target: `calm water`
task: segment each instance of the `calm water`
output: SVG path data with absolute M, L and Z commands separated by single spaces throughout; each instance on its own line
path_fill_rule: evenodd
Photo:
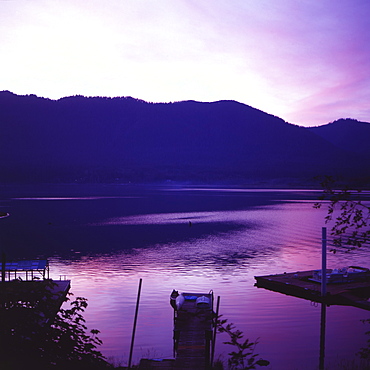
M 85 315 L 89 327 L 100 329 L 103 342 L 102 353 L 118 363 L 127 364 L 139 278 L 143 280 L 134 356 L 134 362 L 143 357 L 172 357 L 172 309 L 168 302 L 171 290 L 202 292 L 212 291 L 221 298 L 220 312 L 251 340 L 260 339 L 255 351 L 271 362 L 269 369 L 316 369 L 319 363 L 320 307 L 308 301 L 254 287 L 254 276 L 321 268 L 321 229 L 324 225 L 325 210 L 315 210 L 312 206 L 319 193 L 314 191 L 279 191 L 207 188 L 102 186 L 69 185 L 65 186 L 22 187 L 2 187 L 0 211 L 10 212 L 11 216 L 0 221 L 0 242 L 9 259 L 49 257 L 53 279 L 63 275 L 72 280 L 72 293 L 88 298 L 89 304 Z M 327 308 L 326 337 L 326 364 L 334 370 L 341 359 L 353 359 L 360 348 L 366 344 L 365 331 L 370 329 L 359 320 L 369 318 L 369 312 L 351 307 L 332 306 Z M 328 254 L 328 268 L 352 265 L 370 266 L 370 251 L 366 248 L 349 254 Z M 219 335 L 216 346 L 218 357 L 225 358 L 230 348 L 221 343 L 228 338 Z

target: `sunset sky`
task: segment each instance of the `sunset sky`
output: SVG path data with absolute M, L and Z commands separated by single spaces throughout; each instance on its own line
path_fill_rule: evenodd
M 305 126 L 321 125 L 337 119 L 350 117 L 370 123 L 370 0 L 360 0 L 167 0 L 0 0 L 0 90 L 8 90 L 21 95 L 32 94 L 53 99 L 77 94 L 88 96 L 130 96 L 152 102 L 164 102 L 186 100 L 213 101 L 225 99 L 238 101 L 280 117 L 289 122 Z

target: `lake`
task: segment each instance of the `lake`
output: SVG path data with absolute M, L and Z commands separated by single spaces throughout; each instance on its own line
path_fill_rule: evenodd
M 71 282 L 73 294 L 87 298 L 89 305 L 85 313 L 89 328 L 100 330 L 103 343 L 101 350 L 112 362 L 125 365 L 128 359 L 139 279 L 143 279 L 133 361 L 137 363 L 141 357 L 172 357 L 173 311 L 169 304 L 169 295 L 173 289 L 190 292 L 214 292 L 215 297 L 220 296 L 220 313 L 231 322 L 251 340 L 259 338 L 256 353 L 270 361 L 269 369 L 317 369 L 319 363 L 321 306 L 308 301 L 255 287 L 254 276 L 321 268 L 321 230 L 325 225 L 326 209 L 314 209 L 313 204 L 321 192 L 312 190 L 268 190 L 233 188 L 194 187 L 169 184 L 168 186 L 84 185 L 1 186 L 0 212 L 9 212 L 10 216 L 0 220 L 0 244 L 8 259 L 29 258 L 49 258 L 52 279 L 66 276 Z M 353 360 L 360 349 L 366 345 L 366 332 L 370 328 L 360 320 L 369 318 L 369 312 L 354 307 L 330 306 L 327 310 L 325 360 L 327 367 L 335 370 L 343 359 Z M 350 253 L 328 253 L 328 268 L 357 265 L 370 267 L 370 252 L 367 247 Z M 223 343 L 227 338 L 222 334 L 217 337 L 215 358 L 226 358 L 231 348 Z

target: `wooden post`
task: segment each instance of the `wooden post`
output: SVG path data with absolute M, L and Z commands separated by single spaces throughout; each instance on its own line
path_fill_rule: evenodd
M 319 366 L 319 370 L 324 370 L 325 368 L 325 342 L 326 322 L 326 305 L 325 303 L 321 303 L 321 312 L 320 333 L 320 347 Z
M 326 237 L 326 227 L 323 227 L 322 230 L 322 260 L 321 279 L 321 295 L 322 297 L 326 296 L 326 286 L 327 282 L 326 271 L 326 245 L 327 242 Z
M 1 267 L 2 271 L 1 269 L 2 282 L 5 282 L 5 270 L 6 260 L 6 256 L 4 252 L 2 252 L 2 269 Z
M 217 323 L 219 312 L 220 300 L 220 296 L 218 296 L 217 299 L 217 303 L 215 317 L 214 333 L 213 334 L 212 344 L 211 361 L 211 368 L 213 365 L 215 350 L 215 346 L 217 330 Z
M 131 368 L 132 356 L 134 344 L 135 335 L 137 320 L 139 305 L 141 290 L 142 280 L 140 277 L 138 292 L 137 296 L 137 300 L 135 314 L 133 327 L 131 343 L 130 350 L 128 366 L 129 370 Z

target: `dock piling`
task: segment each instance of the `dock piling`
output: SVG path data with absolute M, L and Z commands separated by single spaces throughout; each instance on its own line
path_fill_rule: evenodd
M 212 342 L 211 361 L 211 368 L 213 367 L 214 357 L 215 352 L 215 348 L 217 329 L 217 322 L 219 314 L 220 298 L 220 296 L 218 296 L 217 299 L 216 309 L 214 327 Z
M 2 252 L 1 263 L 2 267 L 1 265 L 1 277 L 2 275 L 1 281 L 4 282 L 5 282 L 5 272 L 6 260 L 6 256 L 4 252 Z
M 319 366 L 319 370 L 324 370 L 325 368 L 325 351 L 326 323 L 326 303 L 321 303 L 321 310 L 320 331 L 320 345 Z
M 326 243 L 327 245 L 326 227 L 322 227 L 322 262 L 321 281 L 321 296 L 324 297 L 326 296 L 326 291 L 327 279 L 326 272 L 327 274 L 326 260 L 327 254 L 326 247 L 327 249 Z
M 130 350 L 128 366 L 129 370 L 131 368 L 132 358 L 134 343 L 136 329 L 138 313 L 140 297 L 141 293 L 142 280 L 140 277 L 139 284 L 137 298 L 135 314 L 133 327 L 131 343 Z

